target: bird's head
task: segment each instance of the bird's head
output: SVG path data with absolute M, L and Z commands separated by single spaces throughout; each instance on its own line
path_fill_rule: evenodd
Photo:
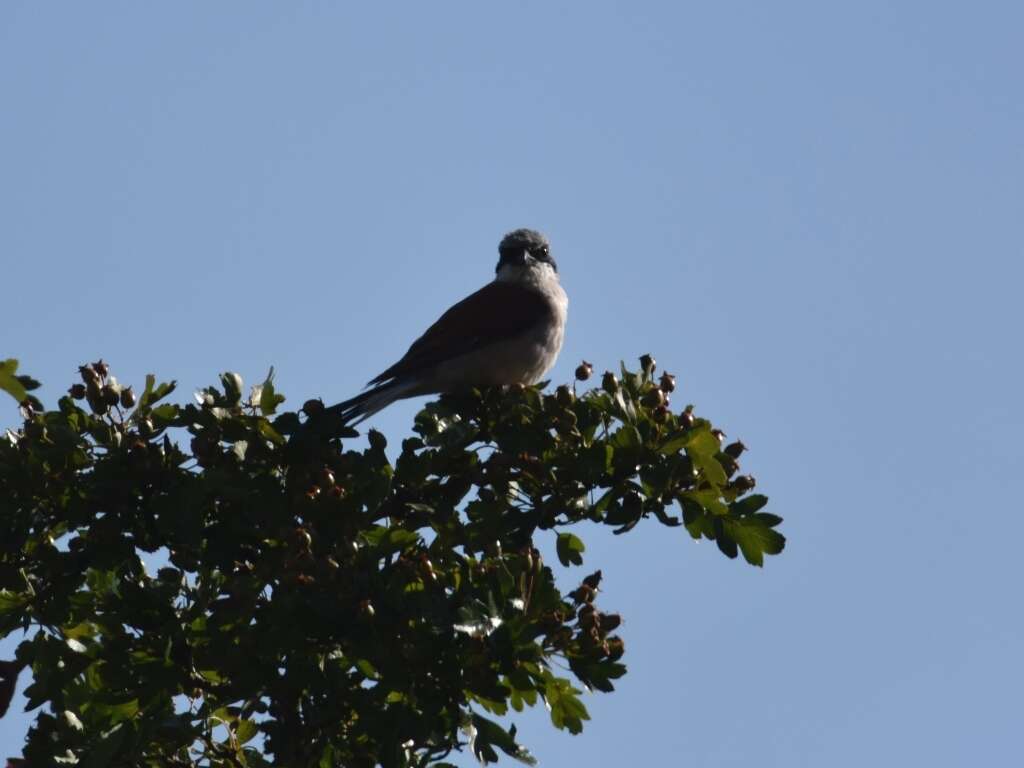
M 550 253 L 550 248 L 547 238 L 537 231 L 523 228 L 514 230 L 506 235 L 499 244 L 499 260 L 495 271 L 501 273 L 502 269 L 506 267 L 516 271 L 523 269 L 543 268 L 543 265 L 548 265 L 552 271 L 557 272 L 557 266 Z

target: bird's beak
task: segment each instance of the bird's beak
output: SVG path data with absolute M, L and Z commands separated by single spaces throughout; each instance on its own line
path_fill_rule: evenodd
M 529 262 L 531 258 L 528 250 L 524 249 L 518 254 L 516 259 L 514 263 L 519 266 L 526 266 Z

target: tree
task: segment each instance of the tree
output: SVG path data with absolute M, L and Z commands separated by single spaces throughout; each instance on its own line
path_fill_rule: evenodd
M 648 518 L 715 542 L 725 555 L 759 565 L 785 541 L 750 476 L 736 475 L 742 443 L 721 444 L 723 435 L 691 408 L 669 410 L 675 380 L 644 355 L 639 372 L 605 373 L 600 386 L 578 394 L 574 387 L 516 387 L 442 397 L 424 407 L 392 464 L 383 434 L 370 430 L 364 451 L 344 447 L 355 431 L 335 422 L 319 401 L 308 401 L 300 413 L 284 412 L 271 376 L 245 394 L 240 376 L 229 372 L 185 406 L 165 402 L 176 386 L 148 376 L 141 394 L 118 384 L 103 361 L 80 367 L 81 380 L 49 411 L 30 393 L 39 383 L 17 373 L 17 361 L 0 362 L 0 386 L 20 401 L 24 424 L 0 440 L 0 637 L 23 630 L 15 658 L 0 669 L 0 706 L 7 708 L 18 669 L 31 670 L 28 709 L 40 708 L 22 754 L 29 765 L 131 766 L 442 766 L 452 750 L 468 747 L 483 761 L 496 761 L 500 751 L 529 764 L 533 758 L 495 718 L 546 701 L 555 727 L 578 734 L 588 718 L 580 687 L 607 692 L 625 671 L 619 615 L 600 609 L 599 569 L 563 588 L 535 545 L 549 536 L 564 569 L 583 565 L 584 543 L 574 531 L 589 521 L 625 533 Z M 592 372 L 586 363 L 576 373 L 581 382 Z M 148 572 L 141 555 L 161 566 Z

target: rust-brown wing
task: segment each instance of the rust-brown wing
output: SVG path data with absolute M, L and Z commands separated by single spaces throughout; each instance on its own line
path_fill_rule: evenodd
M 414 342 L 400 360 L 369 382 L 370 385 L 380 384 L 394 378 L 425 369 L 467 353 L 513 337 L 552 317 L 553 309 L 543 294 L 517 283 L 494 281 L 452 306 Z

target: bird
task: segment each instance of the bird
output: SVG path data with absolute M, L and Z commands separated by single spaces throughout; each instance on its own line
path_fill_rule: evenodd
M 536 383 L 553 366 L 563 344 L 569 300 L 560 283 L 558 269 L 546 237 L 533 229 L 519 228 L 508 233 L 500 241 L 494 279 L 444 312 L 408 349 L 402 358 L 369 381 L 364 392 L 329 408 L 349 427 L 359 423 L 397 400 L 428 394 L 452 392 L 478 387 Z

